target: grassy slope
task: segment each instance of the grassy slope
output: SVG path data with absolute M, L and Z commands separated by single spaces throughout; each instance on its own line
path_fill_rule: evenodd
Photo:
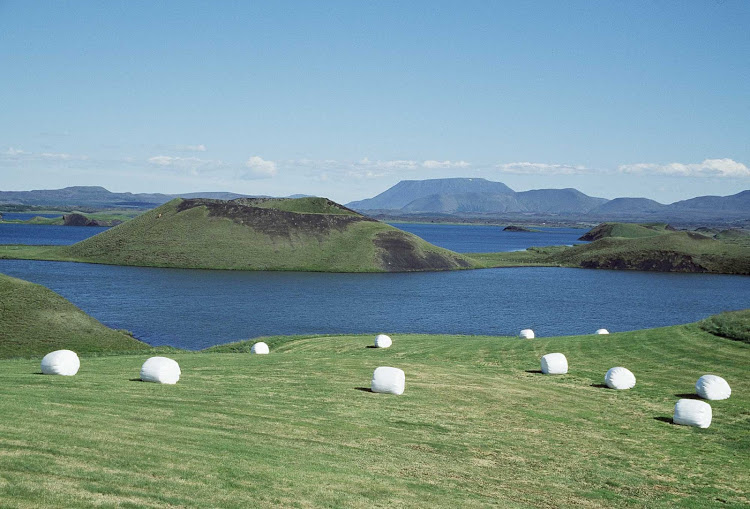
M 123 333 L 108 328 L 86 314 L 59 295 L 42 286 L 0 274 L 0 358 L 42 355 L 57 349 L 71 349 L 81 354 L 120 351 L 135 351 L 149 348 L 149 346 Z
M 674 232 L 666 231 L 657 235 L 634 237 L 606 237 L 587 244 L 565 247 L 531 248 L 527 251 L 510 253 L 472 253 L 466 254 L 486 266 L 525 266 L 538 265 L 599 268 L 725 273 L 734 274 L 750 274 L 750 247 L 737 242 L 727 242 L 692 233 L 680 231 Z
M 380 233 L 401 231 L 383 223 L 372 221 L 356 221 L 342 231 L 333 229 L 323 235 L 300 228 L 289 230 L 289 234 L 271 236 L 227 218 L 210 216 L 206 208 L 198 206 L 178 213 L 179 199 L 139 216 L 120 226 L 71 246 L 31 250 L 16 250 L 22 252 L 45 253 L 48 259 L 53 259 L 129 265 L 194 268 L 261 270 L 294 270 L 348 272 L 367 272 L 384 270 L 379 263 L 378 250 L 372 239 Z M 402 232 L 419 254 L 436 253 L 453 258 L 464 259 L 459 255 L 432 245 L 413 235 Z M 3 253 L 12 255 L 12 248 L 5 248 Z
M 750 404 L 750 380 L 746 377 L 750 345 L 710 335 L 696 324 L 620 334 L 524 340 L 482 337 L 394 335 L 394 346 L 387 350 L 368 349 L 372 336 L 269 338 L 271 356 L 230 353 L 247 347 L 239 343 L 203 353 L 174 354 L 184 373 L 176 387 L 133 382 L 146 355 L 85 359 L 75 378 L 37 376 L 38 361 L 0 361 L 0 498 L 7 507 L 66 506 L 189 507 L 475 507 L 495 505 L 506 507 L 668 507 L 745 506 L 750 500 L 750 424 L 746 415 Z M 730 400 L 711 402 L 715 420 L 706 431 L 669 423 L 675 401 L 705 372 L 724 376 L 734 389 Z M 365 392 L 375 366 L 394 365 L 406 370 L 407 390 L 401 397 Z M 615 391 L 600 387 L 606 369 L 621 364 L 633 370 L 639 382 L 631 391 Z M 541 354 L 562 351 L 572 366 L 569 375 L 549 377 L 537 373 Z

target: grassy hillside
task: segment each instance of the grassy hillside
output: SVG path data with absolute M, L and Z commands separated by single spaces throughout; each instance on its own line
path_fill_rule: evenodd
M 248 343 L 217 347 L 203 353 L 173 354 L 184 372 L 176 387 L 134 382 L 147 355 L 127 355 L 84 359 L 80 372 L 73 378 L 37 376 L 38 360 L 0 360 L 0 385 L 2 389 L 0 449 L 0 498 L 7 507 L 89 507 L 93 505 L 132 507 L 609 507 L 746 507 L 750 499 L 750 380 L 746 375 L 750 345 L 715 336 L 695 324 L 636 332 L 532 340 L 493 337 L 395 335 L 391 349 L 371 349 L 372 336 L 267 338 L 273 352 L 265 357 L 240 353 Z M 679 397 L 692 397 L 695 380 L 704 373 L 720 374 L 733 386 L 731 399 L 712 402 L 714 417 L 711 427 L 703 430 L 671 424 L 673 407 Z M 406 373 L 406 391 L 401 397 L 367 392 L 373 370 L 381 365 L 401 367 Z M 602 388 L 604 372 L 617 364 L 630 368 L 637 376 L 637 387 L 626 392 Z M 541 354 L 562 351 L 571 363 L 568 375 L 549 377 L 538 373 Z M 742 319 L 749 328 L 750 316 L 746 311 Z
M 591 237 L 598 239 L 590 243 L 567 247 L 563 246 L 533 247 L 521 252 L 501 253 L 467 253 L 485 267 L 531 266 L 538 265 L 631 270 L 741 274 L 750 274 L 750 246 L 743 241 L 744 237 L 732 236 L 729 241 L 689 231 L 673 231 L 663 224 L 645 225 L 614 223 L 605 223 L 590 231 Z
M 645 224 L 625 223 L 616 223 L 606 222 L 597 226 L 582 236 L 579 240 L 592 241 L 610 237 L 633 238 L 641 238 L 657 236 L 674 230 L 665 223 L 649 223 Z
M 436 247 L 413 235 L 355 213 L 324 199 L 303 198 L 296 200 L 244 200 L 226 201 L 199 199 L 187 200 L 177 199 L 121 225 L 74 245 L 49 250 L 49 256 L 57 259 L 126 265 L 215 269 L 361 272 L 427 270 L 443 270 L 472 267 L 473 261 L 456 253 Z M 333 207 L 339 211 L 335 214 L 330 212 Z
M 118 351 L 134 351 L 151 348 L 126 334 L 108 328 L 86 314 L 61 296 L 42 286 L 0 274 L 0 358 L 23 357 L 42 355 L 57 349 L 71 349 L 79 353 L 96 353 Z

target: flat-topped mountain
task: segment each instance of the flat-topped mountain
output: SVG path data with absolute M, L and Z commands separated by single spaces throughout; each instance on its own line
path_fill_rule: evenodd
M 402 181 L 371 199 L 350 202 L 348 206 L 356 210 L 375 212 L 384 216 L 455 216 L 460 218 L 497 216 L 510 217 L 562 218 L 573 220 L 595 221 L 610 220 L 727 223 L 737 221 L 750 221 L 750 190 L 726 197 L 712 196 L 699 197 L 667 205 L 645 198 L 618 198 L 611 200 L 589 196 L 573 188 L 557 189 L 544 189 L 516 192 L 504 184 L 479 178 L 452 178 L 415 181 Z
M 474 267 L 474 260 L 430 244 L 416 236 L 362 215 L 327 199 L 310 197 L 294 199 L 245 198 L 228 201 L 207 199 L 176 199 L 109 230 L 71 246 L 60 248 L 59 255 L 71 260 L 124 265 L 216 269 L 321 271 L 334 272 L 382 272 L 444 270 Z

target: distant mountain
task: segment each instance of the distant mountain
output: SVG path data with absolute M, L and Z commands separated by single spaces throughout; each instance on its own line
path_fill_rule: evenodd
M 393 217 L 403 216 L 468 218 L 475 217 L 532 218 L 536 220 L 559 219 L 582 221 L 606 221 L 621 220 L 641 222 L 646 221 L 709 223 L 750 223 L 750 189 L 728 197 L 707 196 L 681 201 L 668 205 L 644 198 L 618 198 L 611 200 L 589 196 L 575 189 L 545 189 L 516 192 L 500 182 L 493 182 L 478 178 L 452 178 L 417 181 L 411 180 L 401 182 L 373 198 L 352 202 L 346 205 L 355 210 Z
M 448 178 L 446 179 L 416 180 L 406 180 L 402 181 L 380 194 L 372 198 L 349 203 L 347 206 L 361 211 L 381 209 L 401 209 L 415 200 L 430 197 L 434 195 L 450 195 L 471 193 L 494 194 L 511 194 L 515 192 L 504 184 L 497 182 L 492 182 L 482 178 Z
M 113 193 L 102 187 L 96 186 L 74 186 L 56 190 L 0 191 L 0 204 L 54 207 L 119 208 L 148 209 L 153 208 L 168 202 L 177 197 L 218 199 L 228 200 L 248 196 L 234 193 L 222 192 L 207 192 L 179 194 L 141 193 L 137 194 L 129 193 Z
M 402 181 L 374 198 L 352 202 L 346 205 L 356 210 L 363 211 L 373 210 L 388 211 L 398 210 L 406 213 L 458 214 L 525 213 L 572 214 L 583 214 L 605 203 L 606 199 L 590 197 L 574 189 L 549 189 L 535 190 L 517 193 L 503 183 L 490 181 L 480 178 L 452 178 L 417 181 Z

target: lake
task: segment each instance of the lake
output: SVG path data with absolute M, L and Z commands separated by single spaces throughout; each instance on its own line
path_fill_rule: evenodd
M 0 260 L 0 272 L 47 286 L 110 327 L 133 331 L 135 336 L 151 344 L 197 349 L 231 341 L 276 334 L 404 333 L 409 332 L 461 334 L 516 335 L 521 328 L 533 328 L 539 336 L 592 333 L 602 327 L 614 332 L 692 322 L 721 311 L 750 307 L 750 278 L 741 276 L 592 270 L 561 268 L 516 268 L 427 273 L 369 274 L 216 271 L 148 268 L 18 260 Z M 412 231 L 419 228 L 426 239 L 458 251 L 492 251 L 550 237 L 566 239 L 555 243 L 572 243 L 583 231 L 533 233 L 502 232 L 502 228 L 483 226 L 423 225 L 398 225 Z M 81 228 L 20 225 L 0 225 L 35 227 L 37 243 L 50 244 L 51 228 L 66 228 L 73 238 Z

